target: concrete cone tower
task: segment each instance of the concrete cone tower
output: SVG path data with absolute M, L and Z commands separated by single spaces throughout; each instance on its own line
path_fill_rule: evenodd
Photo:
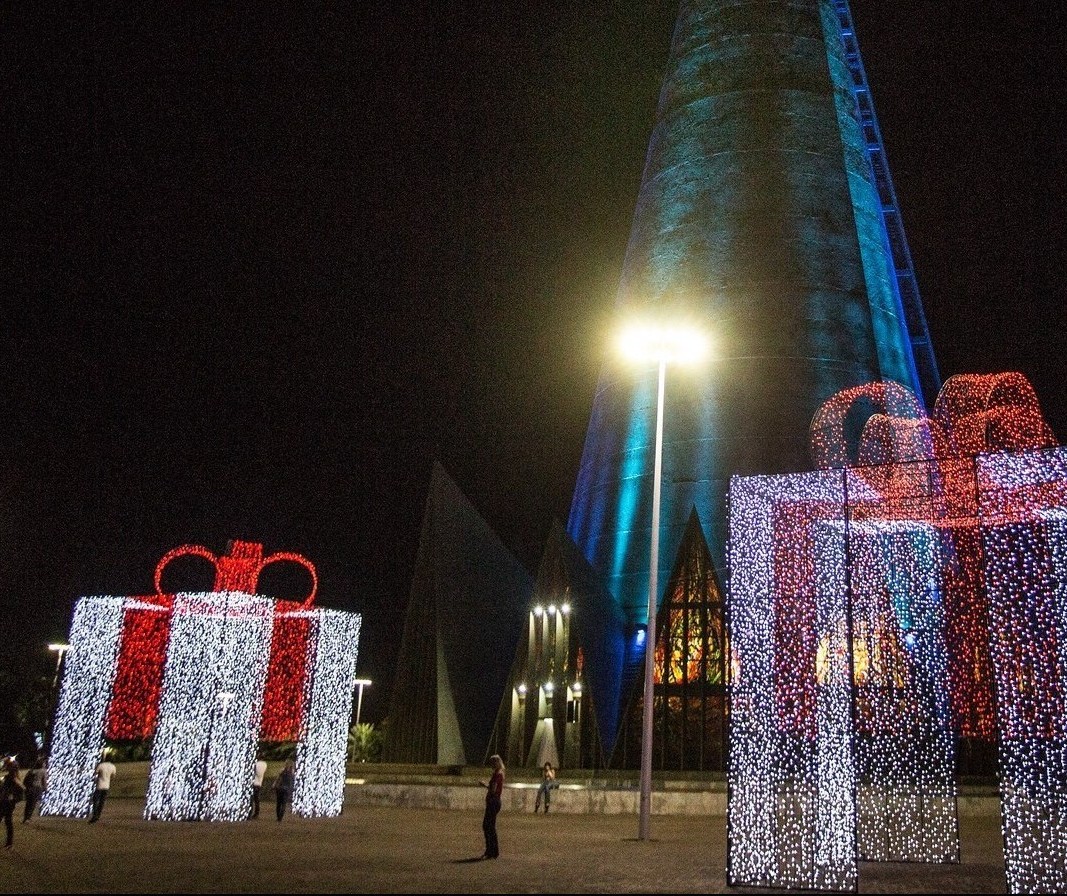
M 724 580 L 728 482 L 731 475 L 809 470 L 808 428 L 816 407 L 843 388 L 879 379 L 893 379 L 931 401 L 940 382 L 846 0 L 682 0 L 617 297 L 619 323 L 632 314 L 693 321 L 711 335 L 714 357 L 698 370 L 667 367 L 658 583 L 665 585 L 691 511 L 695 507 Z M 630 622 L 619 638 L 633 638 L 636 653 L 647 611 L 657 388 L 657 366 L 634 368 L 609 359 L 599 381 L 567 528 Z

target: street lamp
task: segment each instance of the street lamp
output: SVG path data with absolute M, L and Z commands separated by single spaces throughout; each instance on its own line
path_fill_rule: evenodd
M 707 344 L 704 335 L 698 330 L 682 326 L 644 325 L 636 324 L 628 327 L 622 333 L 620 347 L 624 355 L 633 361 L 658 363 L 657 411 L 648 598 L 648 616 L 645 644 L 645 667 L 643 699 L 641 769 L 640 776 L 639 839 L 648 841 L 651 799 L 654 675 L 658 578 L 664 401 L 666 368 L 668 363 L 695 363 L 707 354 Z
M 58 684 L 62 663 L 66 652 L 70 649 L 70 645 L 65 643 L 49 643 L 48 646 L 49 651 L 57 653 L 57 664 L 52 686 L 54 691 Z
M 223 716 L 227 713 L 228 708 L 235 696 L 235 692 L 225 691 L 220 691 L 215 694 L 215 699 L 212 703 L 209 712 L 209 720 L 207 736 L 203 751 L 203 764 L 201 786 L 200 818 L 213 818 L 218 806 L 214 805 L 218 789 L 218 782 L 211 766 L 212 755 L 214 751 L 214 735 L 216 724 L 216 718 L 220 709 Z
M 361 709 L 364 687 L 372 684 L 371 679 L 356 679 L 354 683 L 358 688 L 357 708 L 356 713 L 355 724 L 358 727 L 360 721 Z
M 43 748 L 45 755 L 49 754 L 54 726 L 54 717 L 57 710 L 57 698 L 61 671 L 65 653 L 70 649 L 70 645 L 66 643 L 48 643 L 48 650 L 57 654 L 57 662 L 51 689 L 49 715 L 47 719 L 46 736 Z

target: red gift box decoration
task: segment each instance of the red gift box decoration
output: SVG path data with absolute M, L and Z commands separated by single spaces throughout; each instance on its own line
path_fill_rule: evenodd
M 312 563 L 298 553 L 280 552 L 264 557 L 261 543 L 230 541 L 228 554 L 220 557 L 200 545 L 183 545 L 162 556 L 154 576 L 155 594 L 137 598 L 137 604 L 125 611 L 112 698 L 108 710 L 104 736 L 111 740 L 141 740 L 154 735 L 168 644 L 174 595 L 163 593 L 161 581 L 164 569 L 176 558 L 191 555 L 207 559 L 216 569 L 213 591 L 255 594 L 260 573 L 270 564 L 285 561 L 299 563 L 310 573 L 312 585 L 308 597 L 302 601 L 276 600 L 260 735 L 261 740 L 279 741 L 298 740 L 303 715 L 310 617 L 300 611 L 310 609 L 317 592 L 317 573 Z

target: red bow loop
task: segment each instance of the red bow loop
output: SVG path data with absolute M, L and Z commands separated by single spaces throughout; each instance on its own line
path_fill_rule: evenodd
M 875 417 L 881 417 L 890 422 L 875 423 L 868 433 L 866 425 L 861 434 L 858 463 L 876 463 L 873 458 L 887 456 L 896 460 L 898 435 L 905 444 L 912 441 L 911 433 L 904 438 L 905 429 L 897 431 L 898 421 L 925 421 L 924 409 L 912 391 L 892 381 L 870 383 L 842 390 L 830 398 L 815 412 L 809 432 L 813 460 L 817 469 L 839 469 L 858 465 L 850 456 L 847 433 L 850 420 L 865 401 L 876 409 Z M 864 454 L 872 459 L 865 461 Z
M 942 387 L 934 406 L 933 417 L 950 436 L 950 455 L 959 457 L 1004 451 L 1020 451 L 1056 447 L 1056 440 L 1041 411 L 1036 393 L 1026 377 L 1016 371 L 996 374 L 960 374 L 949 378 Z
M 182 545 L 171 550 L 164 554 L 157 565 L 154 576 L 154 587 L 157 595 L 163 595 L 162 584 L 161 585 L 163 571 L 171 562 L 179 557 L 190 555 L 202 557 L 211 562 L 216 571 L 216 580 L 219 574 L 219 558 L 212 552 L 205 547 L 198 545 Z

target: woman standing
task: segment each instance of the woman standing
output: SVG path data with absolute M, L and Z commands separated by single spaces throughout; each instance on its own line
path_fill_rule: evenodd
M 483 819 L 483 831 L 485 838 L 485 851 L 483 858 L 496 859 L 499 855 L 499 847 L 496 826 L 496 818 L 500 811 L 502 802 L 502 792 L 504 784 L 504 763 L 499 755 L 495 754 L 489 758 L 489 764 L 493 771 L 489 782 L 481 781 L 481 785 L 487 788 L 485 811 Z

